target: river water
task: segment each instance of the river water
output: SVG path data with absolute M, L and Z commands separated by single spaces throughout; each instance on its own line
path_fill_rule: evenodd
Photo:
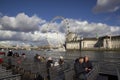
M 96 61 L 103 61 L 116 62 L 120 63 L 120 51 L 80 51 L 82 52 L 78 51 L 68 51 L 64 52 L 52 51 L 38 51 L 34 50 L 30 51 L 24 50 L 19 50 L 15 51 L 15 50 L 12 52 L 17 52 L 21 54 L 22 53 L 26 53 L 27 57 L 30 58 L 34 58 L 32 57 L 36 54 L 39 54 L 43 56 L 49 57 L 58 58 L 61 56 L 63 56 L 65 60 L 66 59 L 73 59 L 73 60 L 79 57 L 80 56 L 87 56 L 91 59 L 89 60 Z

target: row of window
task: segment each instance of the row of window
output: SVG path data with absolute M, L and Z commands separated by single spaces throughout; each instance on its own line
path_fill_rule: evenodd
M 67 49 L 80 49 L 79 43 L 67 43 L 67 47 L 66 45 Z

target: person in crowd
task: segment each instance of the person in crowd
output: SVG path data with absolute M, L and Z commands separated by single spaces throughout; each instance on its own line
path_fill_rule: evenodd
M 37 56 L 39 57 L 39 62 L 45 62 L 46 60 L 47 59 L 43 56 L 39 56 L 41 55 Z
M 37 62 L 42 62 L 42 56 L 38 55 L 37 60 Z
M 11 58 L 8 58 L 7 64 L 8 63 L 7 69 L 11 69 L 12 65 L 12 61 Z
M 51 57 L 49 57 L 47 61 L 46 68 L 47 66 L 47 71 L 48 77 L 47 75 L 48 80 L 50 80 L 50 74 L 49 70 L 53 65 L 54 63 Z
M 34 62 L 39 62 L 40 63 L 45 61 L 45 57 L 44 57 L 40 55 L 36 54 L 34 57 Z
M 48 68 L 52 67 L 54 63 L 52 57 L 49 57 L 47 61 L 47 68 Z
M 44 79 L 38 72 L 35 80 L 44 80 Z
M 16 57 L 14 52 L 13 57 L 15 58 Z
M 60 58 L 58 62 L 60 66 L 64 64 L 64 60 L 63 56 L 60 56 Z
M 12 50 L 9 50 L 7 56 L 13 56 L 13 54 Z
M 79 57 L 79 58 L 75 60 L 74 67 L 76 80 L 86 80 L 86 75 L 85 77 L 86 73 L 86 70 L 85 70 L 83 62 L 84 62 L 84 58 L 83 57 Z
M 48 55 L 44 54 L 43 57 L 44 61 L 45 60 L 48 58 L 46 56 Z
M 59 66 L 59 64 L 57 60 L 54 64 L 54 66 Z
M 27 60 L 26 54 L 24 53 L 23 53 L 19 56 L 18 52 L 16 55 L 17 59 L 17 64 L 20 64 Z
M 15 52 L 13 55 L 13 57 L 19 57 L 19 53 Z
M 34 62 L 37 62 L 38 60 L 38 56 L 40 55 L 36 54 L 34 57 Z
M 84 59 L 84 66 L 86 70 L 86 74 L 87 73 L 91 71 L 93 67 L 91 61 L 90 61 L 88 56 L 85 56 Z
M 24 53 L 22 53 L 21 57 L 21 61 L 25 61 L 27 58 L 26 59 L 26 54 Z
M 26 58 L 26 54 L 24 52 L 22 55 L 23 58 Z
M 19 53 L 16 53 L 16 57 L 20 57 Z

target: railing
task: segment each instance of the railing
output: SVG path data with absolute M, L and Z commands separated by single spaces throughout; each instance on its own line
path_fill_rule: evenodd
M 100 67 L 99 65 L 100 68 L 99 73 L 102 74 L 114 75 L 115 77 L 117 75 L 116 68 L 116 66 L 119 64 L 114 62 L 110 62 L 106 61 L 108 62 L 99 62 Z
M 2 67 L 2 65 L 0 65 L 0 80 L 21 80 L 21 75 L 19 74 L 12 75 L 14 74 L 12 74 L 12 70 L 7 70 Z
M 15 74 L 17 75 L 9 75 L 1 77 L 0 76 L 0 80 L 21 80 L 21 75 L 19 74 Z
M 87 80 L 95 80 L 99 74 L 99 65 L 95 65 L 93 69 L 86 75 Z M 65 70 L 64 72 L 65 76 L 65 80 L 74 80 L 75 76 L 75 73 L 73 68 L 71 69 Z
M 105 61 L 107 62 L 103 61 L 105 62 L 99 62 L 99 65 L 95 65 L 93 69 L 87 74 L 87 80 L 95 80 L 95 79 L 98 75 L 100 73 L 104 73 L 109 74 L 118 75 L 119 80 L 120 80 L 120 70 L 119 72 L 120 68 L 119 70 L 118 68 L 116 73 L 116 65 L 115 67 L 116 63 L 115 62 L 111 62 Z M 30 71 L 35 73 L 40 72 L 43 77 L 46 78 L 47 74 L 46 65 L 45 63 L 40 64 L 42 63 L 38 64 L 40 63 L 34 63 L 34 61 L 29 60 L 29 59 L 25 61 L 23 61 L 23 62 L 19 64 L 17 63 L 15 58 L 6 57 L 5 60 L 6 58 L 5 62 L 7 62 L 9 58 L 12 60 L 12 64 L 15 65 L 19 66 L 20 67 L 25 69 L 23 70 L 30 70 Z M 64 77 L 65 79 L 66 80 L 73 80 L 74 78 L 75 73 L 73 68 L 68 68 L 68 70 L 60 71 L 63 69 L 57 68 L 56 71 L 54 67 L 52 70 L 51 68 L 50 77 L 51 75 L 51 80 L 56 80 L 60 77 Z M 64 74 L 61 76 L 58 74 L 60 73 L 62 72 Z M 70 63 L 74 63 L 71 61 L 71 62 L 69 61 Z
M 0 71 L 1 75 L 0 73 L 0 77 L 9 76 L 7 75 L 12 75 L 12 72 L 10 71 Z
M 16 73 L 20 72 L 21 67 L 23 69 L 25 70 L 23 71 L 30 71 L 33 75 L 33 73 L 38 74 L 40 74 L 45 80 L 47 76 L 46 63 L 47 62 L 40 62 L 42 63 L 38 62 L 34 62 L 34 60 L 32 59 L 26 58 L 28 59 L 18 62 L 19 60 L 19 56 L 18 58 L 10 57 L 5 57 L 4 60 L 3 66 L 5 66 L 5 69 L 7 65 L 8 67 L 8 59 L 11 59 L 11 65 L 15 65 L 17 67 L 15 67 L 13 72 Z M 31 75 L 31 74 L 30 73 L 30 75 Z
M 120 80 L 120 64 L 118 64 L 116 68 L 118 79 L 119 80 Z
M 67 64 L 63 64 L 62 66 L 58 66 L 52 67 L 49 69 L 49 74 L 48 75 L 50 76 L 50 80 L 64 80 L 65 76 L 64 71 L 70 68 L 68 66 Z
M 117 72 L 118 80 L 120 80 L 120 71 L 117 67 Z
M 73 68 L 71 69 L 69 69 L 64 71 L 65 79 L 66 80 L 74 80 L 75 76 L 75 73 Z
M 94 80 L 98 77 L 99 73 L 99 65 L 98 64 L 95 66 L 94 67 L 87 75 L 87 80 Z
M 32 72 L 37 73 L 37 72 L 41 73 L 41 74 L 45 79 L 47 76 L 47 74 L 46 65 L 47 64 L 43 63 L 38 64 L 40 63 L 34 63 L 34 61 L 30 61 L 29 59 L 24 61 L 19 64 L 18 64 L 16 59 L 14 58 L 10 58 L 12 60 L 12 65 L 16 65 L 20 67 L 20 68 L 24 68 L 23 69 L 28 71 L 28 70 Z M 72 68 L 67 68 L 68 70 L 58 67 L 53 67 L 55 68 L 51 68 L 50 71 L 50 80 L 57 80 L 61 78 L 61 79 L 64 78 L 66 79 L 64 80 L 73 80 L 75 75 L 74 69 Z M 99 69 L 99 66 L 97 65 L 95 66 L 94 67 L 91 72 L 87 74 L 87 80 L 93 80 L 97 77 Z M 6 58 L 6 59 L 10 59 L 8 58 Z M 8 60 L 4 61 L 7 62 L 7 61 Z M 20 70 L 16 71 L 19 72 L 19 71 Z M 71 65 L 71 62 L 70 63 Z

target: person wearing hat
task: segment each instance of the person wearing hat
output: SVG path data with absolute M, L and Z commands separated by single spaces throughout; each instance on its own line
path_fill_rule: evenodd
M 60 66 L 64 64 L 64 60 L 63 56 L 60 56 L 60 58 L 58 62 Z
M 8 54 L 6 55 L 9 56 L 13 56 L 13 54 L 12 50 L 9 50 Z

